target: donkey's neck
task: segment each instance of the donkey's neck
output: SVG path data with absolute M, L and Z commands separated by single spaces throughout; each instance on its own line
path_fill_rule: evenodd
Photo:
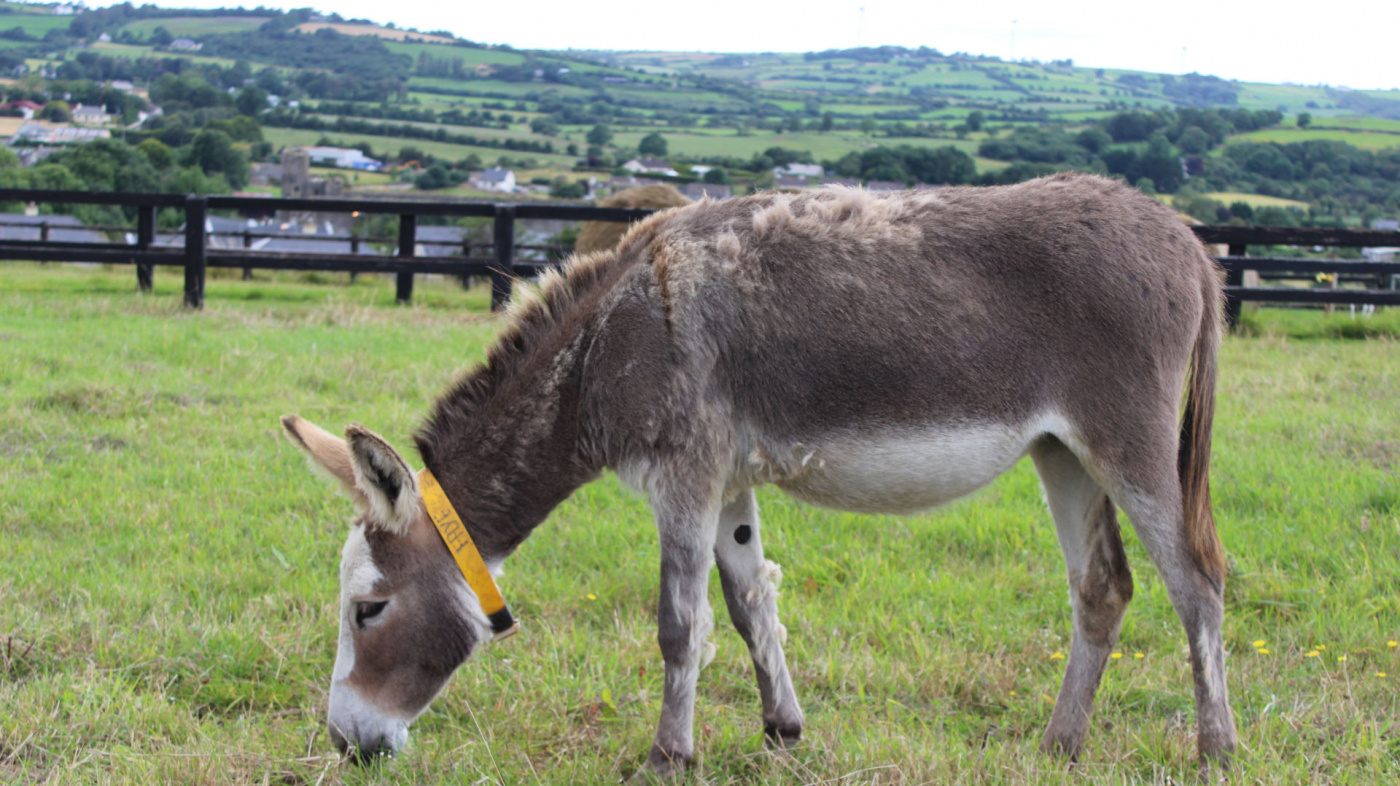
M 524 362 L 509 382 L 470 419 L 438 437 L 432 450 L 424 453 L 425 462 L 452 501 L 484 559 L 493 567 L 509 556 L 560 503 L 601 471 L 584 460 L 579 452 L 580 427 L 578 407 L 581 367 L 580 336 Z
M 460 379 L 436 404 L 433 412 L 416 436 L 420 454 L 454 504 L 487 564 L 497 564 L 512 553 L 561 501 L 601 472 L 601 465 L 582 450 L 581 395 L 584 361 L 600 304 L 606 292 L 636 259 L 609 253 L 575 260 L 563 276 L 549 275 L 542 283 L 540 298 L 515 306 L 515 321 L 505 328 L 484 364 Z

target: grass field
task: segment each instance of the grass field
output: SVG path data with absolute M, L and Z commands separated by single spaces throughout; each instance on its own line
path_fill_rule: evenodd
M 499 327 L 482 290 L 420 280 L 413 307 L 394 307 L 392 282 L 370 275 L 349 286 L 342 275 L 212 278 L 205 312 L 180 309 L 178 271 L 158 270 L 154 296 L 135 296 L 132 271 L 8 263 L 0 269 L 0 782 L 25 783 L 617 783 L 644 759 L 659 707 L 662 676 L 652 620 L 657 590 L 657 542 L 646 506 L 609 476 L 575 493 L 510 561 L 501 587 L 525 626 L 517 637 L 481 652 L 415 726 L 408 751 L 385 765 L 359 770 L 337 759 L 322 725 L 336 629 L 336 563 L 351 511 L 280 436 L 276 416 L 293 411 L 331 428 L 360 421 L 403 448 L 436 393 L 481 356 Z M 1191 687 L 1183 634 L 1137 539 L 1124 528 L 1138 587 L 1075 774 L 1035 751 L 1069 648 L 1069 613 L 1060 558 L 1034 473 L 1025 461 L 985 491 L 927 515 L 872 518 L 809 508 L 768 490 L 760 494 L 769 556 L 783 565 L 789 664 L 808 718 L 805 742 L 789 756 L 764 753 L 751 664 L 713 583 L 718 656 L 702 675 L 696 713 L 697 783 L 1187 783 L 1194 779 Z M 1365 320 L 1295 311 L 1247 311 L 1247 331 L 1223 346 L 1213 470 L 1216 509 L 1231 564 L 1226 623 L 1230 688 L 1242 738 L 1235 783 L 1395 783 L 1400 768 L 1400 406 L 1400 310 Z
M 1261 130 L 1229 137 L 1227 144 L 1246 142 L 1276 142 L 1285 144 L 1316 140 L 1328 140 L 1345 142 L 1362 149 L 1371 150 L 1400 146 L 1400 134 L 1355 130 L 1340 128 L 1294 128 L 1282 127 Z
M 271 17 L 219 16 L 217 17 L 181 17 L 138 20 L 124 25 L 122 29 L 127 30 L 142 40 L 149 39 L 156 27 L 165 27 L 173 36 L 196 38 L 207 35 L 243 32 L 257 29 Z
M 1235 202 L 1243 202 L 1254 208 L 1266 207 L 1271 206 L 1275 207 L 1294 208 L 1300 210 L 1306 210 L 1309 205 L 1305 202 L 1260 194 L 1236 192 L 1210 192 L 1203 195 L 1228 205 Z

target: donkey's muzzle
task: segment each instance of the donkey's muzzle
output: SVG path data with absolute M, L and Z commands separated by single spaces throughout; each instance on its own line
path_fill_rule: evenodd
M 395 754 L 396 750 L 393 744 L 388 740 L 382 737 L 375 739 L 367 739 L 356 742 L 352 741 L 345 736 L 335 727 L 330 727 L 329 733 L 338 751 L 355 764 L 359 766 L 366 766 L 392 758 Z

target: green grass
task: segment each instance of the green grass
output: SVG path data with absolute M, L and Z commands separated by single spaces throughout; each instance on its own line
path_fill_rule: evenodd
M 197 38 L 208 35 L 242 32 L 257 29 L 271 17 L 220 16 L 222 17 L 180 17 L 137 20 L 122 27 L 142 40 L 149 39 L 156 27 L 163 27 L 176 37 L 184 37 Z
M 860 151 L 876 145 L 934 147 L 953 146 L 971 155 L 975 153 L 979 143 L 974 140 L 874 137 L 854 133 L 782 132 L 758 131 L 746 136 L 739 136 L 731 129 L 691 129 L 689 133 L 660 132 L 668 143 L 668 152 L 673 155 L 750 157 L 774 146 L 811 151 L 814 160 L 835 160 L 852 151 Z M 614 132 L 614 144 L 635 148 L 642 138 L 656 129 Z
M 1203 195 L 1219 201 L 1228 205 L 1235 202 L 1243 202 L 1254 208 L 1272 206 L 1305 210 L 1308 206 L 1306 202 L 1260 194 L 1237 192 L 1210 192 Z
M 1261 130 L 1229 137 L 1227 144 L 1246 142 L 1277 142 L 1285 144 L 1315 140 L 1328 140 L 1345 142 L 1362 149 L 1371 150 L 1400 146 L 1400 137 L 1394 134 L 1339 128 L 1295 128 L 1282 127 Z
M 657 589 L 657 542 L 646 506 L 609 476 L 575 493 L 511 560 L 501 586 L 523 621 L 524 632 L 468 663 L 415 728 L 409 750 L 386 766 L 362 771 L 339 762 L 322 727 L 335 636 L 336 562 L 351 511 L 278 434 L 277 415 L 293 411 L 331 428 L 361 421 L 403 448 L 436 394 L 483 353 L 501 323 L 485 314 L 485 292 L 420 280 L 413 307 L 394 307 L 388 278 L 334 275 L 212 279 L 203 313 L 180 309 L 178 271 L 158 270 L 155 296 L 136 296 L 132 271 L 7 263 L 0 272 L 0 782 L 617 783 L 645 757 L 663 686 L 652 617 Z M 785 567 L 782 605 L 790 666 L 807 714 L 807 739 L 790 757 L 763 753 L 752 668 L 713 585 L 719 655 L 701 676 L 697 711 L 698 783 L 1183 783 L 1193 780 L 1191 690 L 1183 636 L 1157 577 L 1132 533 L 1124 535 L 1138 586 L 1084 754 L 1073 776 L 1034 750 L 1059 681 L 1070 633 L 1062 564 L 1034 474 L 1025 462 L 978 495 L 923 516 L 869 517 L 808 508 L 770 490 L 760 493 L 769 556 Z M 1295 311 L 1247 311 L 1248 334 L 1227 339 L 1222 356 L 1212 487 L 1231 566 L 1226 627 L 1230 686 L 1242 739 L 1237 783 L 1388 783 L 1400 776 L 1400 653 L 1386 643 L 1400 638 L 1399 311 L 1376 316 L 1371 338 L 1346 340 L 1348 318 Z
M 67 30 L 72 22 L 74 16 L 57 16 L 49 14 L 21 14 L 6 14 L 0 15 L 0 30 L 9 30 L 15 27 L 23 28 L 30 36 L 42 40 L 46 33 L 54 29 Z

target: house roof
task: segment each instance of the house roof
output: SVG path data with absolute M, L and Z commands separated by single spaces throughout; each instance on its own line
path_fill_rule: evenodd
M 492 182 L 504 182 L 508 176 L 513 178 L 513 171 L 497 167 L 493 167 L 485 170 L 472 178 L 479 181 Z
M 41 224 L 47 223 L 50 227 L 48 239 L 52 241 L 88 243 L 106 243 L 110 242 L 104 234 L 87 228 L 82 222 L 73 216 L 53 214 L 45 215 L 31 215 L 11 213 L 2 213 L 0 217 L 0 240 L 10 241 L 27 240 L 40 241 L 42 232 Z
M 728 199 L 733 195 L 730 185 L 702 183 L 689 183 L 680 189 L 681 193 L 690 199 L 697 200 L 707 197 L 713 200 Z
M 893 181 L 877 181 L 873 180 L 866 183 L 867 190 L 875 192 L 901 191 L 906 189 L 905 183 Z
M 779 188 L 784 188 L 805 189 L 809 187 L 809 182 L 806 177 L 794 176 L 780 176 L 775 179 L 775 186 Z

